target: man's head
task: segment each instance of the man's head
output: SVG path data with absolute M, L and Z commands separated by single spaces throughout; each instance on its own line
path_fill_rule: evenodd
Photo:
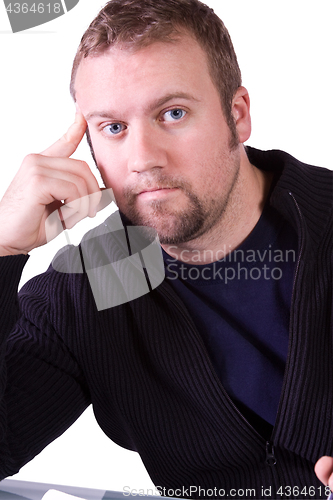
M 241 74 L 236 55 L 229 34 L 222 21 L 212 9 L 197 0 L 110 0 L 100 12 L 83 35 L 73 64 L 70 88 L 72 96 L 75 100 L 75 80 L 78 67 L 84 57 L 99 55 L 111 47 L 117 45 L 137 50 L 155 42 L 174 43 L 181 34 L 188 33 L 195 39 L 206 53 L 211 77 L 220 95 L 222 108 L 232 134 L 232 140 L 236 145 L 238 141 L 234 121 L 231 111 L 232 101 L 236 91 L 241 85 Z
M 112 0 L 106 7 L 84 35 L 74 64 L 71 90 L 87 122 L 96 163 L 106 186 L 112 188 L 119 208 L 134 224 L 150 226 L 157 230 L 161 243 L 184 243 L 207 233 L 218 224 L 227 208 L 235 216 L 230 200 L 239 181 L 241 162 L 240 144 L 248 138 L 250 131 L 249 102 L 246 90 L 240 86 L 240 74 L 229 37 L 222 24 L 211 11 L 195 0 Z M 224 59 L 220 71 L 213 71 L 213 57 Z M 225 44 L 225 57 L 221 58 L 213 41 Z M 208 46 L 215 56 L 208 56 Z M 230 75 L 225 79 L 223 70 Z M 210 26 L 208 19 L 215 19 Z

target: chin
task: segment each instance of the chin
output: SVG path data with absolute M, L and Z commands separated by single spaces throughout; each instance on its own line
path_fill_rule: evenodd
M 161 244 L 179 244 L 184 243 L 193 239 L 201 232 L 203 226 L 204 218 L 198 214 L 188 213 L 181 213 L 155 216 L 151 215 L 148 217 L 139 217 L 133 222 L 137 225 L 146 226 L 151 228 L 156 231 Z

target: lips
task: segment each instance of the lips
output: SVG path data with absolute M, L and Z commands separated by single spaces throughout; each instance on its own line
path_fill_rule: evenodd
M 161 198 L 166 197 L 172 193 L 183 189 L 181 181 L 176 183 L 174 180 L 166 179 L 151 179 L 149 182 L 147 178 L 147 180 L 143 181 L 132 187 L 128 186 L 124 188 L 124 198 L 126 199 L 128 204 L 135 205 L 135 200 L 142 199 L 147 199 Z
M 143 189 L 141 189 L 137 195 L 138 198 L 150 200 L 151 199 L 160 199 L 164 197 L 165 196 L 167 196 L 178 189 L 179 188 L 163 187 L 159 186 L 159 187 L 155 186 L 157 187 L 151 187 Z
M 174 189 L 175 188 L 165 187 L 153 187 L 151 188 L 146 188 L 140 191 L 138 194 L 142 194 L 146 192 L 152 192 L 164 190 Z

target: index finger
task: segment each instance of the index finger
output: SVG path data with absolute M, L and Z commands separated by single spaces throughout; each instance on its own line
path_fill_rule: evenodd
M 74 123 L 70 126 L 67 132 L 57 141 L 51 146 L 42 152 L 41 154 L 45 156 L 53 157 L 57 157 L 68 158 L 74 153 L 82 139 L 85 133 L 87 127 L 87 123 L 81 111 L 77 108 L 75 119 Z

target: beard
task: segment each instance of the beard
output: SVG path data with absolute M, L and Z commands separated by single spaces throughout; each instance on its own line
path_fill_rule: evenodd
M 223 175 L 226 180 L 222 195 L 215 192 L 215 179 L 213 175 L 208 195 L 203 198 L 195 193 L 190 183 L 179 177 L 169 176 L 162 173 L 160 168 L 153 169 L 143 175 L 141 181 L 133 187 L 128 185 L 123 192 L 125 203 L 122 212 L 135 226 L 147 226 L 154 229 L 157 233 L 161 244 L 181 244 L 200 237 L 219 223 L 230 204 L 230 200 L 239 176 L 240 162 L 239 150 L 231 147 L 228 151 L 220 151 L 212 161 L 210 165 L 206 164 L 202 165 L 203 172 L 212 170 L 218 174 Z M 140 209 L 137 198 L 139 192 L 153 187 L 164 188 L 177 188 L 183 194 L 182 207 L 177 207 L 175 203 L 162 199 L 150 200 Z
M 153 228 L 158 233 L 160 244 L 179 244 L 190 240 L 201 231 L 205 221 L 206 216 L 204 207 L 198 197 L 192 191 L 187 183 L 182 179 L 171 178 L 160 174 L 147 182 L 144 187 L 148 188 L 153 185 L 162 188 L 176 188 L 181 190 L 186 199 L 186 206 L 182 209 L 175 207 L 170 207 L 170 202 L 162 200 L 152 200 L 145 204 L 144 209 L 140 211 L 137 206 L 137 196 L 132 189 L 125 189 L 124 194 L 126 202 L 126 209 L 124 213 L 131 222 L 137 226 L 147 226 Z

